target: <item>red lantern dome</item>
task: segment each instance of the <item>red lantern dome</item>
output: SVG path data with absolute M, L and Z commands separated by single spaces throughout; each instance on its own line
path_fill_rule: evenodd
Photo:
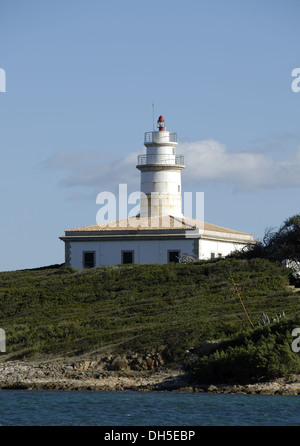
M 164 119 L 162 115 L 160 115 L 158 121 L 157 120 L 157 125 L 159 129 L 159 131 L 161 131 L 165 130 L 165 123 Z

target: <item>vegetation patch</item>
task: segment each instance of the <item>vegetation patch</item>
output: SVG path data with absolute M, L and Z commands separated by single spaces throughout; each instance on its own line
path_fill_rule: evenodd
M 195 349 L 204 342 L 217 339 L 227 340 L 250 329 L 254 330 L 260 326 L 259 314 L 267 314 L 271 316 L 285 312 L 285 322 L 300 314 L 300 294 L 289 289 L 289 271 L 266 259 L 239 259 L 231 258 L 196 262 L 192 264 L 144 265 L 123 265 L 100 267 L 84 270 L 61 266 L 0 273 L 0 327 L 6 331 L 6 354 L 2 354 L 2 359 L 14 357 L 27 358 L 36 355 L 78 355 L 95 351 L 113 352 L 118 354 L 132 352 L 143 353 L 160 352 L 168 364 L 188 363 L 188 351 Z M 213 356 L 200 363 L 206 367 L 212 367 Z M 231 350 L 232 355 L 239 361 L 237 351 Z M 250 351 L 255 342 L 248 338 Z M 246 347 L 240 346 L 239 359 Z M 218 353 L 222 357 L 229 352 L 223 350 Z M 252 328 L 246 315 L 245 308 L 252 323 Z
M 291 334 L 294 327 L 300 327 L 300 320 L 299 317 L 295 319 L 272 324 L 254 330 L 250 330 L 220 344 L 215 352 L 208 356 L 205 356 L 196 361 L 193 367 L 194 374 L 197 380 L 202 383 L 248 383 L 273 379 L 294 373 L 299 373 L 300 369 L 300 356 L 292 351 L 291 346 L 294 339 Z

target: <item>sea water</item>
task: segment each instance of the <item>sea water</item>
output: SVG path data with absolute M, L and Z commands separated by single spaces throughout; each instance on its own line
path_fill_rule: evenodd
M 95 391 L 42 391 L 20 390 L 0 390 L 0 426 L 7 426 L 300 426 L 300 396 L 227 394 L 193 393 L 116 391 L 111 392 Z

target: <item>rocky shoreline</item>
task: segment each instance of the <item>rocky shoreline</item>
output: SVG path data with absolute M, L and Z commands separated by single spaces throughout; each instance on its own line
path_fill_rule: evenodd
M 203 385 L 194 382 L 192 377 L 178 369 L 169 369 L 159 364 L 158 358 L 151 354 L 141 358 L 134 354 L 132 358 L 118 357 L 105 357 L 93 359 L 40 361 L 20 361 L 10 360 L 0 363 L 0 389 L 56 390 L 86 390 L 109 391 L 123 390 L 146 391 L 208 392 L 213 393 L 234 393 L 276 395 L 300 395 L 300 375 L 293 375 L 273 381 L 242 385 L 238 384 L 215 384 Z

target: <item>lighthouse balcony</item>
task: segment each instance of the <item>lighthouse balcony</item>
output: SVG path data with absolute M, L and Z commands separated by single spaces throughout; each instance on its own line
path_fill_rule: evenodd
M 138 158 L 138 166 L 157 165 L 174 165 L 183 166 L 184 164 L 184 156 L 180 155 L 164 155 L 160 154 L 162 155 L 139 155 Z
M 176 143 L 177 145 L 177 133 L 172 133 L 165 131 L 161 132 L 146 132 L 144 136 L 144 144 L 163 144 Z

